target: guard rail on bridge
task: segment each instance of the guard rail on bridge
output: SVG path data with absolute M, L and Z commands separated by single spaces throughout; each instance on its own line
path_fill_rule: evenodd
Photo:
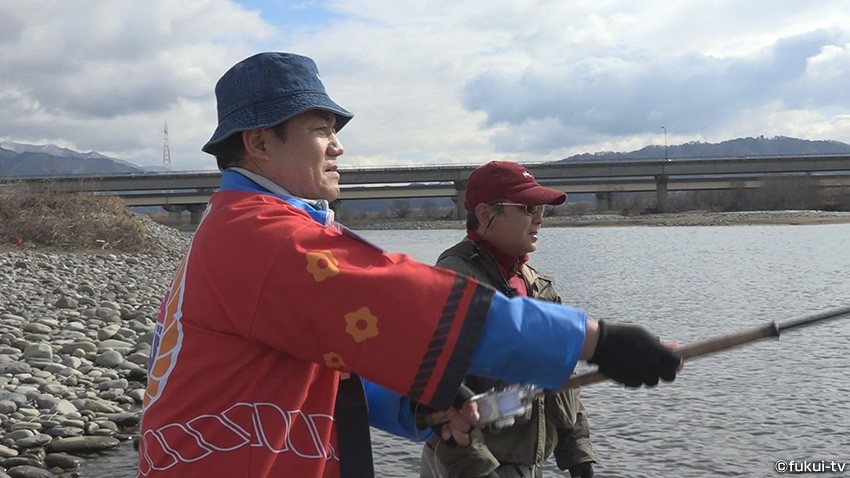
M 611 161 L 588 162 L 584 161 L 525 164 L 538 180 L 550 187 L 571 193 L 656 192 L 659 210 L 666 210 L 668 191 L 752 188 L 759 187 L 766 177 L 785 176 L 809 176 L 818 179 L 821 186 L 850 186 L 850 155 L 810 155 L 765 157 Z M 27 178 L 5 178 L 0 181 L 26 183 L 30 189 L 119 195 L 130 206 L 160 205 L 173 212 L 188 208 L 199 214 L 211 194 L 218 188 L 221 173 L 217 171 L 111 175 L 107 176 L 70 176 Z M 354 199 L 450 197 L 455 199 L 458 217 L 463 217 L 462 201 L 466 180 L 476 165 L 444 165 L 438 166 L 368 168 L 340 168 L 341 200 Z

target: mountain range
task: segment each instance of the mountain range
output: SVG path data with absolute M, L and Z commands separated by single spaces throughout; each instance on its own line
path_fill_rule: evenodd
M 95 152 L 82 153 L 50 144 L 46 145 L 35 145 L 7 142 L 0 142 L 0 177 L 38 177 L 68 175 L 104 175 L 120 173 L 138 173 L 165 168 L 144 168 L 131 163 Z
M 559 161 L 649 160 L 692 158 L 742 157 L 831 154 L 850 154 L 850 145 L 841 142 L 821 140 L 814 141 L 779 136 L 770 138 L 760 136 L 729 140 L 717 143 L 690 142 L 678 145 L 650 145 L 632 152 L 603 152 L 578 154 Z M 0 177 L 12 177 L 74 175 L 104 175 L 120 173 L 135 173 L 166 170 L 161 166 L 141 167 L 126 161 L 106 156 L 96 152 L 83 153 L 52 145 L 32 145 L 0 141 Z
M 621 160 L 644 160 L 714 158 L 737 158 L 767 156 L 771 157 L 828 154 L 850 154 L 850 145 L 841 142 L 828 140 L 818 140 L 814 141 L 780 136 L 769 138 L 761 136 L 729 140 L 717 143 L 690 142 L 679 145 L 671 145 L 667 147 L 660 145 L 651 145 L 638 150 L 626 153 L 616 152 L 602 152 L 581 154 L 560 160 L 559 162 Z

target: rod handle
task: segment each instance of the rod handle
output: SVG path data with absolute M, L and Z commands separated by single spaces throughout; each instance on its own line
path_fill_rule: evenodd
M 439 426 L 449 421 L 445 411 L 437 410 L 426 413 L 416 413 L 415 418 L 416 424 L 418 428 L 422 428 Z M 475 396 L 475 392 L 465 384 L 461 382 L 458 393 L 453 401 L 453 406 L 458 409 L 462 408 L 464 404 Z M 430 407 L 424 407 L 430 410 Z

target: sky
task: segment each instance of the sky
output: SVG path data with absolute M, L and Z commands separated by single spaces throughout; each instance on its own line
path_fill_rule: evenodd
M 743 137 L 778 136 L 850 142 L 850 10 L 844 0 L 676 0 L 571 0 L 419 0 L 411 3 L 394 0 L 0 0 L 0 141 L 63 146 L 81 152 L 95 151 L 142 166 L 163 166 L 163 126 L 167 122 L 172 170 L 215 170 L 215 159 L 199 150 L 217 126 L 214 84 L 231 65 L 260 51 L 288 51 L 314 58 L 330 96 L 356 116 L 338 135 L 345 148 L 340 167 L 482 164 L 495 159 L 531 163 L 557 160 L 579 153 L 637 150 L 647 145 L 717 142 Z

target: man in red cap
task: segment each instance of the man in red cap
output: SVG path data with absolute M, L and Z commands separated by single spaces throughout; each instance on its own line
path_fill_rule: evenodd
M 527 264 L 529 253 L 534 251 L 546 206 L 562 204 L 566 199 L 566 193 L 541 186 L 526 168 L 514 162 L 492 161 L 476 169 L 469 177 L 466 190 L 467 235 L 462 241 L 443 252 L 436 265 L 476 279 L 493 287 L 510 297 L 529 297 L 560 303 L 560 298 L 551 279 L 538 273 Z M 579 398 L 578 388 L 534 397 L 527 412 L 508 427 L 476 430 L 471 434 L 472 444 L 465 447 L 447 447 L 435 438 L 427 442 L 423 449 L 421 472 L 422 478 L 479 476 L 518 477 L 538 477 L 542 475 L 541 466 L 554 453 L 559 468 L 569 471 L 572 477 L 588 478 L 593 476 L 592 464 L 597 461 L 590 441 L 586 410 Z M 465 383 L 476 393 L 505 389 L 510 383 L 469 375 Z

